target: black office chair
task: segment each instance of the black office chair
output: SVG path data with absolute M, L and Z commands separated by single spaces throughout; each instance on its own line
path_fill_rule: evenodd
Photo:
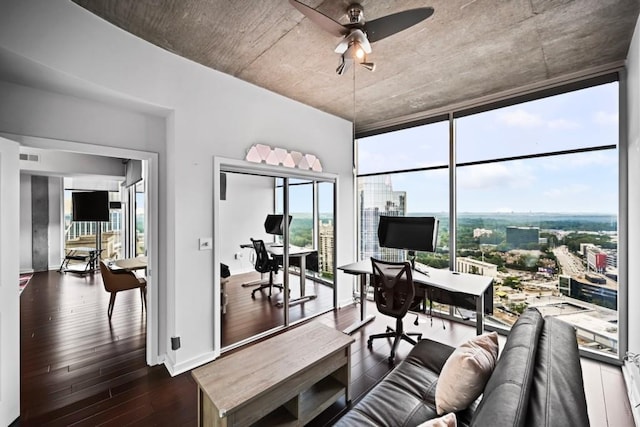
M 269 288 L 269 293 L 268 298 L 271 298 L 272 288 L 273 287 L 279 288 L 282 292 L 284 285 L 273 283 L 273 275 L 278 273 L 279 267 L 279 261 L 271 257 L 270 257 L 263 240 L 257 240 L 251 239 L 256 254 L 256 258 L 254 266 L 255 270 L 261 273 L 269 273 L 269 281 L 260 285 L 252 291 L 251 297 L 255 300 L 255 293 L 262 290 L 262 289 Z
M 416 336 L 419 341 L 422 337 L 422 333 L 405 333 L 403 327 L 403 318 L 415 303 L 415 293 L 410 264 L 406 262 L 387 262 L 371 258 L 373 275 L 373 284 L 374 297 L 378 311 L 382 314 L 396 318 L 396 328 L 387 327 L 387 332 L 385 333 L 371 335 L 368 339 L 367 344 L 368 348 L 372 349 L 372 340 L 380 338 L 394 338 L 390 355 L 388 360 L 390 364 L 394 363 L 395 354 L 400 341 L 404 340 L 414 345 L 418 342 L 410 336 Z

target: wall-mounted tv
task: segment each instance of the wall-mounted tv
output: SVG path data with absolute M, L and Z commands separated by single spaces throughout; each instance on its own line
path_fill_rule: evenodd
M 72 192 L 72 221 L 90 221 L 109 222 L 109 195 L 107 191 L 88 191 L 84 192 Z

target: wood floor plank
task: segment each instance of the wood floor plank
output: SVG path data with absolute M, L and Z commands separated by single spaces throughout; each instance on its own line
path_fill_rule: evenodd
M 21 426 L 152 425 L 195 426 L 197 413 L 196 385 L 189 372 L 174 377 L 170 376 L 164 366 L 146 366 L 146 314 L 142 309 L 139 293 L 131 292 L 118 296 L 112 322 L 108 321 L 106 311 L 109 295 L 102 287 L 99 275 L 79 276 L 54 272 L 35 273 L 21 297 Z M 621 372 L 619 368 L 581 359 L 591 426 L 633 426 Z M 230 342 L 236 342 L 249 334 L 265 330 L 265 324 L 282 324 L 283 312 L 262 295 L 251 298 L 251 288 L 240 286 L 242 282 L 259 276 L 255 272 L 235 278 L 228 288 L 229 303 L 222 334 Z M 375 320 L 353 334 L 351 395 L 354 403 L 391 370 L 387 362 L 391 343 L 386 339 L 375 340 L 371 351 L 366 347 L 369 334 L 383 332 L 387 325 L 394 326 L 394 320 L 378 314 Z M 404 328 L 409 331 L 419 330 L 424 337 L 456 346 L 475 335 L 474 327 L 420 314 L 418 326 L 413 324 L 415 315 L 405 317 Z M 307 290 L 318 295 L 317 299 L 291 309 L 292 320 L 315 313 L 321 313 L 333 304 L 332 288 L 313 283 L 309 280 Z M 359 307 L 354 304 L 324 313 L 313 320 L 342 331 L 359 319 Z M 330 425 L 349 408 L 341 398 L 308 425 L 314 427 Z M 412 346 L 403 342 L 396 355 L 397 364 L 405 358 Z M 374 303 L 367 302 L 368 313 L 376 313 Z M 502 335 L 499 339 L 502 348 L 506 339 Z

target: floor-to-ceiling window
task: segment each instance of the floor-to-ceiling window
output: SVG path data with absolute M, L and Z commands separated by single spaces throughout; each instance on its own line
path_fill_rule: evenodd
M 404 215 L 428 214 L 440 217 L 441 225 L 436 254 L 423 254 L 421 262 L 433 266 L 494 277 L 493 313 L 488 320 L 493 327 L 508 329 L 526 307 L 536 306 L 546 315 L 558 316 L 576 327 L 580 346 L 605 354 L 618 355 L 618 216 L 619 194 L 618 120 L 619 86 L 615 75 L 562 88 L 464 111 L 451 111 L 449 120 L 358 139 L 358 168 L 360 256 L 404 257 L 403 253 L 384 253 L 377 247 L 375 218 L 385 209 L 391 214 Z M 466 317 L 474 314 L 451 309 L 449 315 Z M 449 212 L 451 194 L 456 212 Z M 457 225 L 449 231 L 449 223 Z
M 449 147 L 448 122 L 440 121 L 395 132 L 384 133 L 358 140 L 358 213 L 359 255 L 360 259 L 376 258 L 397 261 L 405 261 L 405 251 L 381 247 L 378 243 L 377 230 L 380 216 L 436 216 L 440 221 L 436 253 L 418 253 L 417 261 L 436 268 L 449 267 L 449 192 L 448 179 Z

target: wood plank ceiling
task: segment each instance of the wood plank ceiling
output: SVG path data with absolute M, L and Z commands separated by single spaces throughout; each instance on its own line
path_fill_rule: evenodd
M 239 1 L 221 0 L 74 0 L 77 4 L 121 28 L 171 52 L 324 111 L 351 120 L 356 116 L 356 128 L 361 131 L 431 114 L 445 107 L 500 93 L 622 64 L 626 56 L 640 8 L 637 0 L 361 0 L 367 20 L 412 8 L 430 6 L 435 9 L 434 15 L 416 26 L 373 44 L 369 60 L 377 64 L 375 73 L 358 66 L 354 77 L 352 70 L 340 77 L 335 72 L 340 57 L 332 51 L 340 40 L 323 31 L 284 0 Z M 350 0 L 303 0 L 306 4 L 343 23 L 347 22 L 345 10 Z

